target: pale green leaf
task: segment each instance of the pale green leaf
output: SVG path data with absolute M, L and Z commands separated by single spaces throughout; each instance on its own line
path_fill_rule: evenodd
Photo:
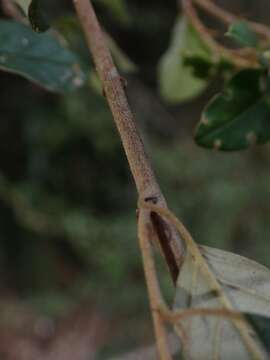
M 159 84 L 161 95 L 169 102 L 174 103 L 188 100 L 198 95 L 204 91 L 208 83 L 207 79 L 200 79 L 195 76 L 191 67 L 185 65 L 184 60 L 186 55 L 196 55 L 207 60 L 212 59 L 208 49 L 199 35 L 187 21 L 185 18 L 182 17 L 177 19 L 173 30 L 171 42 L 168 49 L 161 59 L 158 68 Z

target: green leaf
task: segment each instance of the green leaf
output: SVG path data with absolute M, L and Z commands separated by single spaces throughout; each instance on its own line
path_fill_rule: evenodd
M 129 25 L 131 21 L 131 18 L 126 5 L 126 1 L 124 0 L 95 0 L 95 2 L 102 4 L 109 13 L 119 22 L 123 25 Z
M 214 148 L 220 150 L 237 150 L 247 148 L 252 145 L 266 143 L 270 138 L 270 100 L 269 79 L 263 70 L 254 70 L 249 69 L 240 71 L 229 82 L 222 93 L 215 96 L 207 106 L 202 115 L 201 120 L 196 129 L 195 138 L 196 142 L 200 145 L 209 148 Z
M 195 76 L 191 67 L 185 65 L 184 56 L 194 56 L 198 57 L 204 61 L 208 61 L 212 58 L 209 50 L 194 28 L 188 23 L 186 19 L 182 17 L 177 20 L 174 27 L 170 47 L 161 59 L 158 67 L 159 77 L 159 84 L 161 95 L 169 102 L 174 103 L 188 100 L 198 95 L 205 90 L 208 83 L 208 81 L 204 79 L 200 79 Z
M 213 62 L 206 58 L 199 55 L 187 55 L 189 54 L 185 55 L 183 60 L 183 64 L 188 67 L 188 66 L 192 68 L 193 75 L 198 78 L 203 79 L 207 79 L 212 75 L 213 71 L 213 70 L 217 70 L 213 66 Z
M 270 356 L 270 318 L 268 317 L 256 314 L 247 313 L 245 315 L 249 321 L 252 325 L 258 336 L 262 342 L 265 348 L 269 354 Z
M 89 55 L 89 52 L 85 38 L 85 37 L 80 24 L 78 20 L 75 16 L 63 16 L 56 20 L 54 24 L 55 29 L 59 35 L 63 37 L 64 41 L 66 41 L 68 47 L 72 52 L 76 54 L 84 71 L 90 71 L 91 65 L 91 59 Z
M 257 47 L 258 43 L 258 39 L 256 34 L 250 27 L 246 21 L 236 21 L 230 25 L 229 29 L 226 35 L 232 38 L 240 44 L 240 45 L 248 47 Z
M 28 11 L 28 17 L 31 25 L 34 31 L 39 32 L 44 32 L 48 30 L 52 26 L 53 26 L 58 17 L 62 16 L 63 10 L 58 2 L 51 1 L 45 0 L 32 0 L 29 6 Z
M 132 62 L 132 61 L 124 52 L 118 45 L 116 41 L 108 34 L 106 34 L 106 37 L 107 43 L 112 54 L 114 60 L 117 66 L 121 71 L 122 72 L 128 74 L 135 73 L 139 70 L 138 69 L 135 63 Z
M 83 66 L 89 69 L 90 63 L 90 59 L 89 52 L 81 26 L 77 18 L 73 16 L 63 16 L 57 20 L 54 24 L 56 29 L 66 40 L 70 49 L 76 53 L 79 57 Z M 117 66 L 122 72 L 127 73 L 133 73 L 137 71 L 137 67 L 122 50 L 114 40 L 108 33 L 105 33 L 107 43 Z
M 32 0 L 30 5 L 28 9 L 28 15 L 30 23 L 34 31 L 39 32 L 44 32 L 49 29 L 50 25 L 50 21 L 48 13 L 46 10 L 46 2 L 42 0 Z
M 61 44 L 50 33 L 40 34 L 34 33 L 31 29 L 23 24 L 9 21 L 0 21 L 0 67 L 2 70 L 18 74 L 40 85 L 48 90 L 58 92 L 65 92 L 75 90 L 83 84 L 85 80 L 85 76 L 80 67 L 76 56 Z

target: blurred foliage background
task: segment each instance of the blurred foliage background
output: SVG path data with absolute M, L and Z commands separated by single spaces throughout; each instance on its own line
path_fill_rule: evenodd
M 12 304 L 8 324 L 13 322 L 18 313 L 13 308 L 22 308 L 52 321 L 64 318 L 79 308 L 83 312 L 86 306 L 103 319 L 101 327 L 108 329 L 98 347 L 97 358 L 102 359 L 151 342 L 152 332 L 140 255 L 136 235 L 136 192 L 113 121 L 105 100 L 92 84 L 67 95 L 56 95 L 47 92 L 19 77 L 2 72 L 0 78 L 1 106 L 0 149 L 0 290 L 3 321 L 7 322 L 5 315 Z M 126 64 L 120 68 L 128 81 L 127 94 L 140 128 L 159 181 L 170 206 L 185 223 L 198 242 L 243 254 L 270 266 L 269 243 L 270 184 L 269 179 L 270 145 L 256 147 L 244 152 L 220 153 L 199 148 L 192 140 L 193 130 L 208 99 L 218 89 L 218 81 L 214 81 L 198 99 L 179 104 L 167 104 L 158 92 L 157 65 L 168 47 L 173 25 L 179 10 L 175 0 L 127 0 L 96 0 L 95 5 L 103 26 L 136 67 L 136 71 L 126 73 Z M 265 9 L 270 4 L 266 1 L 219 1 L 228 8 L 264 21 L 270 20 Z M 62 0 L 57 5 L 59 14 L 70 17 L 73 11 L 70 2 Z M 161 266 L 161 275 L 165 293 L 170 290 L 166 269 Z M 88 57 L 83 43 L 75 37 L 74 45 Z

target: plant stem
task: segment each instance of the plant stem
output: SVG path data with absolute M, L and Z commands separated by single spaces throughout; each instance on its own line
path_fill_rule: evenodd
M 133 177 L 135 181 L 139 197 L 145 201 L 154 202 L 165 208 L 167 207 L 166 202 L 158 184 L 148 158 L 145 152 L 143 143 L 141 139 L 126 97 L 123 80 L 119 74 L 114 64 L 103 33 L 95 14 L 94 8 L 89 0 L 73 0 L 75 8 L 84 31 L 90 51 L 92 55 L 108 102 L 116 125 L 120 135 Z M 160 246 L 169 268 L 174 282 L 175 282 L 182 262 L 183 250 L 183 245 L 179 236 L 169 224 L 165 224 L 160 218 L 160 222 L 167 231 L 156 231 L 160 241 Z M 165 233 L 167 234 L 164 240 Z
M 179 3 L 182 7 L 184 13 L 187 17 L 196 30 L 201 34 L 203 39 L 205 42 L 215 55 L 217 59 L 222 58 L 228 59 L 231 62 L 238 68 L 254 68 L 258 67 L 258 61 L 256 55 L 255 57 L 252 50 L 250 57 L 247 57 L 248 53 L 244 53 L 244 56 L 240 56 L 237 50 L 232 50 L 225 47 L 217 42 L 210 33 L 206 27 L 202 22 L 199 17 L 196 9 L 194 5 L 193 0 L 179 0 Z
M 232 23 L 241 19 L 241 17 L 234 14 L 220 7 L 211 0 L 194 0 L 196 4 L 200 7 L 206 12 L 210 14 L 220 20 L 226 24 L 230 25 Z M 270 30 L 268 26 L 252 21 L 247 20 L 247 21 L 253 30 L 258 34 L 265 38 L 269 41 L 270 37 Z
M 136 185 L 139 194 L 143 197 L 150 197 L 160 195 L 160 190 L 151 167 L 148 159 L 145 153 L 143 144 L 140 138 L 128 104 L 121 78 L 114 64 L 103 33 L 94 12 L 91 2 L 88 0 L 74 0 L 74 2 L 78 15 L 84 29 L 88 44 L 92 54 L 96 67 L 98 73 L 102 82 L 104 90 L 116 124 L 122 140 L 123 144 Z
M 13 2 L 9 0 L 2 0 L 2 7 L 3 11 L 6 15 L 11 17 L 20 22 L 21 22 L 24 20 L 24 16 L 21 14 L 19 10 Z
M 161 293 L 160 287 L 157 278 L 157 274 L 151 245 L 150 240 L 152 236 L 152 228 L 149 222 L 149 213 L 146 209 L 142 208 L 139 216 L 138 223 L 138 233 L 139 241 L 143 262 L 145 275 L 148 291 L 149 300 L 151 309 L 155 333 L 157 346 L 158 351 L 160 360 L 172 360 L 172 356 L 170 354 L 165 323 L 162 318 L 159 309 L 165 307 L 166 307 L 163 299 Z

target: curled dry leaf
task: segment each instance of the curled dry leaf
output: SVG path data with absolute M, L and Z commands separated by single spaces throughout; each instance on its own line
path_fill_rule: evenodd
M 270 270 L 256 262 L 235 254 L 220 250 L 197 245 L 180 221 L 171 213 L 154 205 L 144 204 L 143 206 L 155 212 L 176 227 L 186 244 L 186 253 L 177 283 L 174 307 L 173 311 L 160 309 L 161 316 L 174 324 L 176 332 L 180 339 L 182 351 L 186 359 L 199 360 L 219 359 L 223 360 L 236 359 L 268 359 L 269 357 L 259 338 L 243 313 L 254 313 L 269 317 L 270 311 Z
M 201 308 L 211 309 L 218 308 L 256 313 L 266 316 L 270 314 L 270 271 L 262 265 L 238 255 L 220 250 L 207 247 L 199 247 L 200 255 L 195 254 L 191 251 L 187 255 L 180 275 L 178 279 L 174 309 Z M 256 335 L 245 320 L 231 319 L 226 317 L 204 316 L 192 316 L 178 323 L 175 328 L 181 339 L 184 351 L 187 355 L 187 358 L 196 359 L 263 359 L 268 357 L 257 340 Z

